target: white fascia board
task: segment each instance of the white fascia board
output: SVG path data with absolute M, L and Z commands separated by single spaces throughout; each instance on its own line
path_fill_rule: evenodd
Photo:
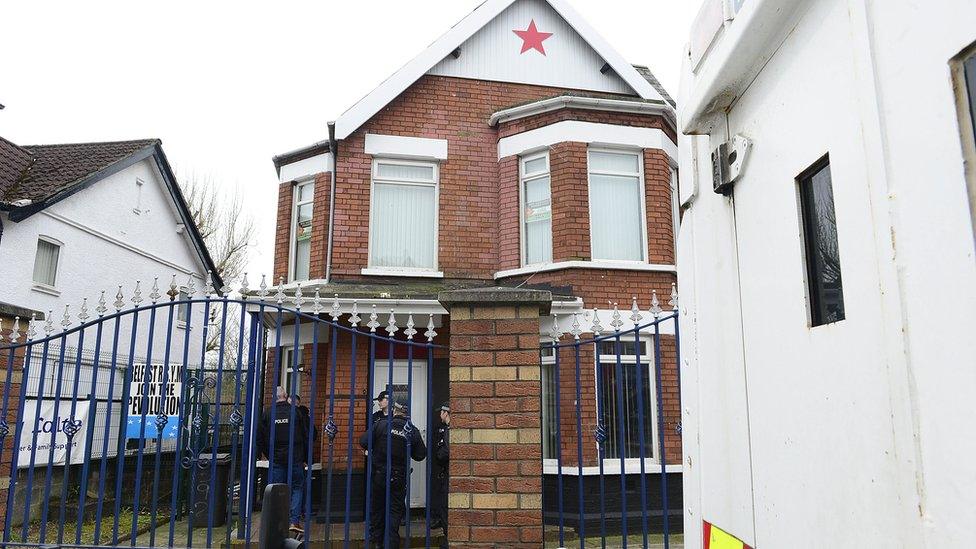
M 688 88 L 691 92 L 679 100 L 679 120 L 682 134 L 708 134 L 716 118 L 723 115 L 762 69 L 793 29 L 798 13 L 810 3 L 799 0 L 751 0 L 744 4 L 731 23 L 726 24 L 724 29 L 711 45 L 697 66 Z
M 499 160 L 509 156 L 521 154 L 564 142 L 580 142 L 597 145 L 620 146 L 663 150 L 675 164 L 678 158 L 677 146 L 661 129 L 622 126 L 578 121 L 562 121 L 554 124 L 500 139 L 498 143 L 498 156 Z
M 499 279 L 567 269 L 626 270 L 624 271 L 658 272 L 677 274 L 676 266 L 624 261 L 562 261 L 538 265 L 532 265 L 515 269 L 496 272 L 494 278 Z
M 448 156 L 448 141 L 443 139 L 435 139 L 414 137 L 394 136 L 374 134 L 366 134 L 365 139 L 365 153 L 372 156 L 427 160 L 446 160 Z
M 645 99 L 665 100 L 637 70 L 629 63 L 577 12 L 564 0 L 546 0 L 611 67 L 639 96 Z
M 430 46 L 339 117 L 336 122 L 336 139 L 344 140 L 437 64 L 512 4 L 516 0 L 487 0 Z M 663 97 L 614 49 L 564 0 L 546 0 L 637 94 L 642 98 L 664 101 Z
M 438 39 L 430 46 L 339 117 L 336 121 L 336 140 L 345 139 L 443 59 L 516 0 L 487 0 Z
M 649 103 L 612 99 L 566 96 L 547 99 L 499 111 L 491 115 L 488 126 L 491 126 L 566 108 L 603 111 L 608 112 L 660 115 L 665 116 L 673 125 L 674 111 L 667 103 Z
M 279 182 L 303 181 L 312 178 L 318 174 L 332 171 L 333 167 L 333 158 L 331 153 L 324 153 L 288 164 L 282 165 L 279 172 Z

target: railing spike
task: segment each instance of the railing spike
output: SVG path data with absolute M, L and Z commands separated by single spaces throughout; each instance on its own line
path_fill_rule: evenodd
M 594 307 L 593 312 L 593 319 L 591 331 L 593 332 L 594 336 L 599 337 L 604 329 L 600 321 L 598 309 Z
M 124 308 L 125 304 L 124 300 L 124 296 L 122 292 L 122 285 L 117 286 L 119 289 L 116 295 L 116 300 L 113 305 L 117 311 L 121 311 Z
M 337 322 L 341 314 L 341 309 L 339 299 L 339 294 L 334 294 L 334 298 L 329 316 L 332 318 L 333 322 Z
M 296 289 L 294 295 L 295 310 L 300 311 L 302 306 L 304 303 L 303 294 L 301 288 L 301 284 L 299 281 L 296 285 Z
M 427 330 L 424 335 L 427 337 L 428 343 L 431 343 L 438 333 L 434 330 L 434 326 L 433 313 L 430 313 L 427 328 Z
M 246 300 L 250 291 L 248 277 L 248 273 L 244 272 L 241 282 L 241 286 L 239 290 L 243 300 Z
M 210 299 L 213 294 L 215 293 L 215 289 L 213 285 L 212 271 L 207 270 L 206 283 L 203 290 L 204 295 L 205 299 Z
M 95 310 L 99 317 L 102 317 L 108 310 L 106 303 L 105 295 L 106 293 L 104 289 L 100 293 L 100 298 L 99 298 L 97 306 Z
M 179 295 L 179 290 L 178 285 L 176 281 L 176 276 L 175 272 L 172 277 L 169 289 L 167 293 L 170 299 L 170 301 L 174 301 L 178 299 Z
M 137 280 L 133 295 L 131 299 L 132 302 L 136 308 L 140 306 L 139 305 L 143 300 L 141 290 L 141 281 Z
M 412 313 L 408 315 L 407 325 L 404 333 L 409 341 L 412 341 L 414 337 L 418 332 L 415 328 L 414 319 Z
M 2 343 L 4 338 L 3 337 L 3 320 L 4 319 L 0 318 L 0 343 Z M 16 343 L 15 341 L 11 343 Z
M 275 301 L 279 306 L 283 304 L 286 298 L 286 294 L 284 292 L 284 277 L 279 277 L 279 280 L 275 296 Z
M 656 320 L 661 316 L 662 310 L 657 294 L 656 291 L 652 291 L 652 297 L 650 313 Z
M 28 341 L 34 340 L 37 334 L 36 325 L 37 320 L 36 317 L 36 313 L 32 313 L 31 318 L 28 324 L 27 337 Z
M 623 322 L 621 314 L 617 303 L 613 303 L 613 310 L 610 324 L 614 329 L 615 331 L 619 332 L 621 327 L 623 326 Z
M 635 327 L 638 327 L 643 317 L 641 314 L 638 304 L 636 295 L 632 299 L 632 304 L 630 320 L 632 321 Z
M 192 299 L 196 293 L 196 287 L 193 275 L 189 275 L 186 287 L 186 293 L 188 298 Z
M 258 296 L 260 301 L 264 301 L 269 294 L 267 281 L 266 279 L 266 275 L 262 274 L 261 279 L 259 286 Z
M 323 309 L 321 299 L 321 295 L 320 288 L 316 287 L 313 298 L 313 312 L 317 315 L 319 315 Z
M 557 315 L 553 314 L 552 317 L 553 321 L 552 326 L 548 334 L 554 344 L 558 344 L 560 339 L 563 335 L 559 328 L 558 319 Z
M 12 330 L 9 336 L 11 343 L 16 344 L 19 339 L 21 335 L 20 330 L 20 318 L 19 316 L 15 318 L 13 325 Z
M 158 284 L 158 277 L 154 277 L 154 280 L 149 297 L 151 301 L 151 303 L 156 304 L 161 297 Z
M 668 305 L 671 305 L 673 311 L 678 311 L 679 309 L 678 293 L 676 287 L 676 283 L 672 283 L 671 298 Z
M 69 311 L 70 305 L 65 305 L 65 310 L 61 322 L 62 330 L 65 331 L 70 328 L 72 323 Z
M 369 317 L 369 321 L 366 326 L 369 328 L 371 333 L 375 333 L 380 324 L 378 321 L 378 318 L 376 310 L 376 306 L 374 303 L 372 306 L 372 311 Z
M 393 310 L 391 308 L 390 315 L 388 320 L 388 324 L 385 330 L 386 330 L 391 338 L 399 331 L 399 329 L 396 324 L 396 320 L 395 315 Z
M 83 303 L 82 303 L 78 317 L 81 323 L 81 324 L 85 324 L 90 317 L 87 302 L 87 298 L 83 298 Z
M 578 313 L 573 313 L 573 319 L 571 333 L 574 337 L 574 340 L 579 341 L 582 334 L 582 329 L 579 317 L 581 315 Z
M 358 327 L 359 323 L 361 322 L 361 318 L 359 314 L 358 305 L 358 300 L 353 300 L 352 312 L 349 321 L 353 327 Z

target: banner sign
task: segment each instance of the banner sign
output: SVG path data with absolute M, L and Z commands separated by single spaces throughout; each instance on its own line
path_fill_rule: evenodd
M 168 439 L 178 437 L 182 389 L 182 366 L 177 364 L 166 366 L 159 364 L 134 364 L 133 375 L 130 383 L 129 398 L 127 405 L 126 434 L 127 438 L 140 438 L 141 434 L 145 439 L 159 438 Z M 160 434 L 158 418 L 161 415 L 166 416 L 167 420 Z M 145 420 L 143 428 L 143 415 L 145 411 Z
M 88 454 L 85 446 L 88 427 L 90 402 L 78 400 L 74 403 L 74 415 L 71 414 L 71 399 L 61 399 L 55 416 L 55 400 L 40 400 L 40 410 L 38 414 L 38 400 L 28 398 L 24 403 L 24 426 L 18 450 L 18 468 L 51 464 L 56 465 L 65 465 L 70 454 L 70 464 L 79 464 L 84 462 Z M 52 459 L 51 451 L 52 443 L 54 447 Z M 33 449 L 36 435 L 36 450 Z

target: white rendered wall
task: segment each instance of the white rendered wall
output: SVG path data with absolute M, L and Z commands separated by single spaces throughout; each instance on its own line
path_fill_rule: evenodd
M 688 173 L 697 176 L 698 192 L 683 216 L 678 264 L 683 313 L 682 356 L 688 360 L 683 373 L 686 539 L 700 539 L 700 522 L 707 519 L 758 547 L 967 547 L 976 533 L 976 432 L 972 425 L 976 387 L 976 263 L 948 60 L 976 39 L 976 3 L 958 0 L 911 5 L 867 0 L 803 1 L 795 27 L 754 80 L 739 91 L 728 115 L 709 137 L 681 139 L 683 197 L 688 196 Z M 795 177 L 828 151 L 831 162 L 847 320 L 810 329 Z M 734 133 L 752 138 L 754 146 L 732 200 L 711 192 L 710 151 Z M 687 70 L 682 97 L 707 84 Z M 783 9 L 757 0 L 742 9 Z M 708 55 L 698 74 L 707 73 Z
M 177 224 L 181 222 L 151 157 L 117 173 L 18 223 L 3 218 L 4 230 L 0 242 L 0 279 L 4 280 L 4 291 L 0 300 L 16 305 L 46 312 L 53 310 L 54 326 L 58 331 L 67 304 L 74 324 L 84 298 L 88 298 L 89 314 L 94 318 L 100 290 L 105 290 L 109 310 L 121 283 L 127 309 L 133 306 L 131 299 L 136 279 L 141 281 L 143 305 L 147 305 L 154 277 L 159 277 L 160 293 L 168 292 L 173 273 L 177 275 L 177 283 L 183 286 L 192 274 L 199 293 L 205 282 L 205 271 L 187 235 L 177 233 Z M 60 252 L 56 286 L 58 296 L 34 289 L 32 278 L 37 239 L 41 235 L 63 242 Z M 166 310 L 161 308 L 154 340 L 156 358 L 165 344 Z M 145 356 L 148 324 L 144 316 L 140 320 L 137 335 L 136 356 Z M 202 330 L 191 330 L 191 348 L 198 349 Z M 174 330 L 174 349 L 182 347 L 183 330 Z M 120 353 L 128 354 L 129 340 L 126 336 L 121 344 Z M 85 348 L 92 348 L 94 333 L 87 333 Z M 128 319 L 123 323 L 122 334 L 130 336 Z M 77 346 L 75 335 L 68 338 L 68 346 Z M 143 180 L 140 197 L 136 179 Z

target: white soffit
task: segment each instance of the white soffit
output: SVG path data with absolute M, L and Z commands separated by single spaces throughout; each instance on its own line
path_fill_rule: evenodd
M 365 151 L 367 155 L 398 158 L 434 160 L 446 160 L 448 156 L 448 141 L 443 139 L 438 139 L 370 134 L 366 134 L 365 139 Z
M 336 139 L 341 140 L 345 139 L 461 45 L 515 2 L 527 0 L 487 0 L 421 53 L 339 117 L 336 122 Z M 545 0 L 610 66 L 616 74 L 642 98 L 665 101 L 660 94 L 574 10 L 563 0 Z
M 674 142 L 660 129 L 622 126 L 578 121 L 564 121 L 500 139 L 498 143 L 498 159 L 541 149 L 561 142 L 580 142 L 590 144 L 663 150 L 673 162 L 677 162 L 678 150 Z
M 333 168 L 333 159 L 331 153 L 324 153 L 308 158 L 296 161 L 289 164 L 282 165 L 279 170 L 279 181 L 283 182 L 298 181 L 308 179 L 320 173 L 331 172 Z

